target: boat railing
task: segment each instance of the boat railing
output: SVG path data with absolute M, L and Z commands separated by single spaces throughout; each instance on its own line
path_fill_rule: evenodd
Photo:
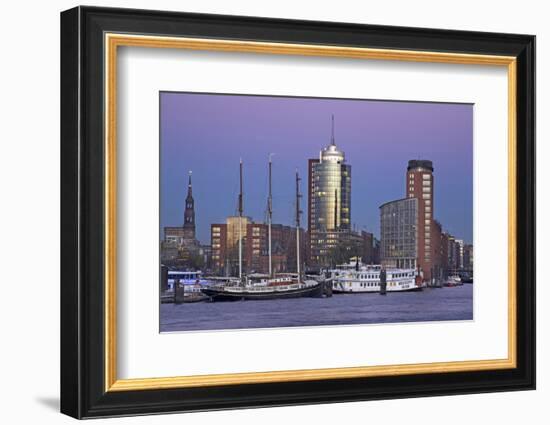
M 226 286 L 224 289 L 228 292 L 239 293 L 248 292 L 246 293 L 254 292 L 258 293 L 271 292 L 280 292 L 289 290 L 294 289 L 299 289 L 305 286 L 304 284 L 294 284 L 290 285 L 270 286 L 253 286 L 249 287 L 237 286 Z

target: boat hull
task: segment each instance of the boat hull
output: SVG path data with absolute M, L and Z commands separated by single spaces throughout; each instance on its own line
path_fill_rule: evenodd
M 375 289 L 375 288 L 367 290 L 361 290 L 359 289 L 355 290 L 343 289 L 345 290 L 333 288 L 332 290 L 334 294 L 367 294 L 371 293 L 375 294 L 380 293 L 380 289 Z M 405 289 L 386 288 L 386 292 L 415 292 L 422 291 L 424 287 L 418 286 L 414 286 L 416 287 L 404 288 Z
M 240 292 L 235 292 L 225 291 L 224 289 L 210 288 L 201 289 L 203 293 L 210 298 L 211 301 L 230 301 L 253 300 L 266 300 L 283 299 L 307 297 L 323 297 L 323 287 L 320 283 L 316 285 L 309 287 L 292 289 L 283 291 L 277 291 L 261 293 L 244 291 Z

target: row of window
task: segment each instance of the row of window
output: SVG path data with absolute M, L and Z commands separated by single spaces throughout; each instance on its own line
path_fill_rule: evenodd
M 425 173 L 423 174 L 422 175 L 422 179 L 425 180 L 430 180 L 431 176 L 430 174 Z M 409 173 L 409 177 L 412 181 L 414 179 L 414 175 L 413 173 Z

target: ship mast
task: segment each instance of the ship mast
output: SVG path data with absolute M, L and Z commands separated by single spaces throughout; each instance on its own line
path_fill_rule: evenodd
M 301 179 L 299 177 L 298 170 L 296 170 L 296 249 L 297 269 L 298 281 L 300 281 L 300 272 L 301 274 L 300 267 L 300 216 L 302 212 L 300 209 L 300 201 L 301 195 L 299 191 L 299 183 Z
M 239 173 L 240 179 L 240 189 L 238 201 L 239 226 L 239 247 L 238 245 L 239 253 L 239 279 L 242 279 L 242 227 L 243 205 L 243 163 L 241 158 L 240 161 Z
M 272 159 L 271 161 L 272 154 L 270 154 L 269 157 L 268 173 L 269 179 L 269 183 L 268 206 L 268 245 L 269 267 L 269 276 L 272 277 Z

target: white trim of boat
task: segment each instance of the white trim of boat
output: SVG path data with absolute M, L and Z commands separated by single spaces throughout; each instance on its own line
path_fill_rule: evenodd
M 304 282 L 297 283 L 299 282 L 290 283 L 285 285 L 277 284 L 274 285 L 272 281 L 282 279 L 270 279 L 269 282 L 261 283 L 252 283 L 244 286 L 236 285 L 223 285 L 223 292 L 236 294 L 245 293 L 275 293 L 284 292 L 292 290 L 302 289 L 314 287 L 318 285 L 318 282 L 312 280 L 308 280 Z M 215 288 L 214 284 L 211 288 Z

